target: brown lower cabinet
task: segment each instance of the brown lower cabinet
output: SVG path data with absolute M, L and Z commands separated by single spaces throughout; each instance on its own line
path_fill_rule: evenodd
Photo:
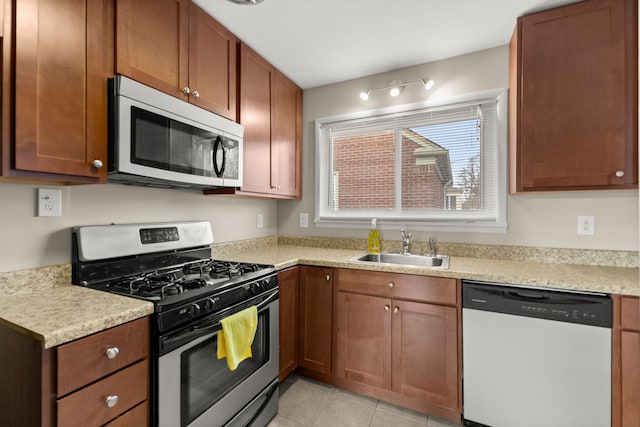
M 322 267 L 300 266 L 300 290 L 299 325 L 300 331 L 299 340 L 299 366 L 318 373 L 327 374 L 332 371 L 332 329 L 334 269 Z
M 305 375 L 352 391 L 457 422 L 461 420 L 460 283 L 453 279 L 348 269 L 331 269 L 305 266 L 300 269 L 300 372 Z M 333 299 L 328 299 L 331 291 Z
M 6 327 L 0 327 L 0 341 L 3 349 L 0 354 L 0 408 L 1 419 L 0 424 L 25 427 L 36 426 L 62 426 L 67 427 L 97 425 L 120 426 L 148 426 L 149 362 L 149 318 L 142 318 L 59 346 L 43 350 L 41 342 L 27 335 Z
M 290 374 L 295 370 L 298 364 L 298 331 L 299 267 L 294 267 L 278 272 L 279 294 L 279 374 L 278 379 L 281 382 Z
M 613 363 L 613 391 L 612 395 L 613 409 L 613 427 L 640 427 L 640 298 L 628 296 L 614 296 Z

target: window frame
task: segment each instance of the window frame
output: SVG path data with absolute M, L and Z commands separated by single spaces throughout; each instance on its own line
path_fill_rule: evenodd
M 314 224 L 319 227 L 348 228 L 369 228 L 371 217 L 363 214 L 351 213 L 342 217 L 321 217 L 320 198 L 322 150 L 321 129 L 323 125 L 339 121 L 363 119 L 397 113 L 405 113 L 410 111 L 492 101 L 497 102 L 496 115 L 497 160 L 496 193 L 496 209 L 495 218 L 488 219 L 450 218 L 437 218 L 422 219 L 398 217 L 394 218 L 378 217 L 378 228 L 385 229 L 396 229 L 400 227 L 410 227 L 415 230 L 423 230 L 463 232 L 507 233 L 507 190 L 508 168 L 507 160 L 508 140 L 508 90 L 503 88 L 418 103 L 400 105 L 320 118 L 315 120 L 315 184 L 314 203 L 315 207 Z

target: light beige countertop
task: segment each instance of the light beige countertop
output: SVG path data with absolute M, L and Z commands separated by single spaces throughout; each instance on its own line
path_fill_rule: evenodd
M 448 271 L 421 267 L 350 262 L 353 257 L 364 254 L 359 241 L 332 240 L 333 247 L 321 247 L 283 243 L 275 238 L 268 238 L 213 246 L 213 257 L 221 260 L 244 261 L 275 265 L 279 270 L 298 265 L 308 265 L 381 271 L 463 279 L 469 279 L 544 287 L 640 296 L 640 277 L 635 253 L 605 253 L 609 265 L 584 265 L 565 263 L 564 255 L 570 260 L 575 259 L 574 253 L 570 253 L 536 249 L 532 251 L 523 248 L 461 247 L 440 245 L 444 251 L 462 256 L 451 256 Z M 42 342 L 43 348 L 52 347 L 152 314 L 154 309 L 152 303 L 77 286 L 71 285 L 70 264 L 0 274 L 0 324 L 31 336 Z M 538 257 L 536 262 L 519 259 L 501 259 L 504 255 L 514 257 Z M 480 251 L 496 258 L 474 257 Z M 594 254 L 586 251 L 586 256 L 601 256 L 601 252 Z M 352 249 L 339 249 L 343 245 Z
M 640 276 L 638 268 L 584 265 L 461 257 L 451 256 L 449 270 L 441 270 L 422 267 L 381 264 L 366 264 L 348 261 L 352 258 L 365 253 L 365 251 L 312 247 L 281 245 L 266 245 L 253 248 L 214 248 L 214 258 L 241 261 L 272 264 L 281 269 L 297 265 L 309 265 L 381 271 L 476 280 L 542 287 L 640 296 Z
M 25 292 L 0 295 L 0 324 L 30 336 L 42 342 L 44 349 L 52 347 L 152 314 L 154 310 L 153 303 L 116 295 L 69 284 L 65 286 L 53 286 L 32 292 Z

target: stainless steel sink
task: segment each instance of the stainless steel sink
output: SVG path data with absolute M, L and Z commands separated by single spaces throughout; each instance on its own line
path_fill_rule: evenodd
M 388 253 L 372 254 L 369 253 L 353 258 L 349 260 L 353 262 L 376 263 L 417 266 L 438 269 L 449 269 L 449 256 L 445 255 L 439 255 L 433 256 L 414 254 Z

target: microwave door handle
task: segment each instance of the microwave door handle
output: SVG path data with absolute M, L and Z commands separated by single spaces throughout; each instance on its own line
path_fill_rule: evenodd
M 224 173 L 226 160 L 226 155 L 223 143 L 222 138 L 219 134 L 216 138 L 213 149 L 213 165 L 215 173 L 218 178 L 222 177 Z M 220 148 L 222 155 L 222 164 L 218 168 L 217 159 L 217 153 Z

